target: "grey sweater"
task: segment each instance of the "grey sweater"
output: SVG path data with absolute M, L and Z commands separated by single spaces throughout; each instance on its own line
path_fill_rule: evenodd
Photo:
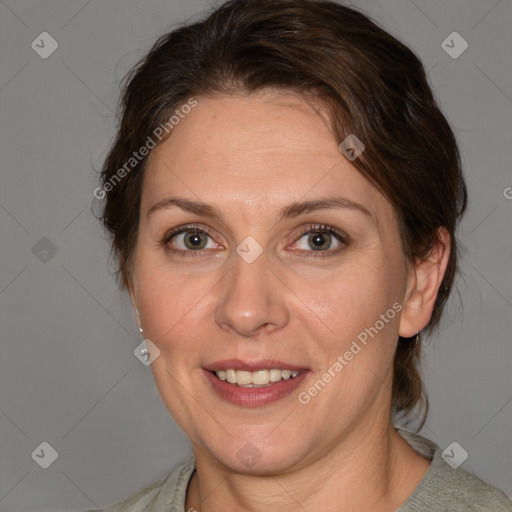
M 490 485 L 468 472 L 460 468 L 454 469 L 443 459 L 441 449 L 433 442 L 417 434 L 401 429 L 396 429 L 400 434 L 416 452 L 432 460 L 430 467 L 416 488 L 406 501 L 396 512 L 512 512 L 512 501 L 499 489 Z M 185 512 L 185 504 L 187 487 L 195 467 L 195 461 L 192 457 L 177 466 L 167 478 L 156 482 L 126 499 L 99 511 L 88 512 Z

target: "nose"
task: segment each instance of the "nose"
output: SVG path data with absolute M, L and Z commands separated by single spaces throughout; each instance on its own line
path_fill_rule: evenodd
M 234 266 L 221 282 L 221 290 L 215 312 L 215 319 L 220 328 L 244 337 L 254 337 L 263 332 L 268 333 L 283 327 L 289 322 L 289 313 L 286 302 L 286 298 L 289 291 L 282 281 L 269 266 L 264 251 L 255 261 L 248 263 L 236 253 L 234 257 Z

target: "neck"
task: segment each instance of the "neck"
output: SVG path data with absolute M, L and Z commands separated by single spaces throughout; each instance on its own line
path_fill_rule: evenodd
M 320 456 L 308 465 L 282 473 L 263 476 L 234 473 L 197 447 L 193 447 L 197 467 L 188 489 L 186 510 L 196 510 L 202 512 L 218 512 L 228 510 L 238 510 L 250 512 L 291 512 L 307 510 L 321 510 L 325 512 L 334 512 L 372 509 L 384 512 L 397 510 L 415 488 L 429 467 L 429 461 L 414 452 L 394 429 L 388 418 L 388 422 L 376 421 L 367 429 L 355 429 L 348 435 L 344 434 L 343 441 L 331 446 Z

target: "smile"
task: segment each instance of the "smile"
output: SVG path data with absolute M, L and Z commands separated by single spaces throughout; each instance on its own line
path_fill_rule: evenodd
M 269 360 L 254 362 L 246 362 L 236 359 L 215 362 L 202 370 L 203 374 L 209 382 L 214 392 L 223 400 L 239 406 L 256 407 L 267 405 L 285 398 L 298 388 L 311 372 L 309 369 L 273 360 Z
M 266 369 L 250 372 L 252 371 L 237 370 L 233 369 L 221 370 L 214 372 L 220 380 L 243 387 L 261 387 L 268 386 L 279 381 L 297 377 L 300 373 L 300 371 L 294 371 L 278 369 Z

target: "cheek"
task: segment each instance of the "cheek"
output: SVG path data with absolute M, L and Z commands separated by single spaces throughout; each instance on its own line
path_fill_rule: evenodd
M 138 253 L 135 266 L 136 284 L 136 297 L 145 333 L 154 337 L 157 341 L 161 339 L 163 333 L 169 331 L 178 320 L 185 315 L 188 304 L 192 299 L 188 296 L 191 287 L 186 285 L 185 279 L 175 272 L 171 273 L 167 267 L 154 259 L 149 252 L 142 250 Z
M 398 330 L 399 310 L 401 306 L 399 302 L 399 279 L 393 279 L 393 272 L 382 265 L 364 265 L 360 262 L 356 265 L 342 269 L 336 278 L 331 278 L 329 285 L 321 289 L 315 288 L 305 283 L 301 293 L 309 295 L 306 302 L 309 308 L 325 327 L 316 339 L 315 346 L 311 352 L 317 359 L 317 379 L 335 384 L 325 386 L 324 398 L 316 403 L 319 408 L 322 403 L 331 403 L 332 407 L 329 414 L 336 422 L 344 414 L 370 404 L 383 385 L 386 386 L 392 368 Z M 323 390 L 323 383 L 317 385 Z M 314 393 L 318 393 L 315 389 L 309 388 Z
M 371 257 L 366 259 L 358 258 L 345 262 L 334 271 L 330 271 L 328 275 L 318 272 L 317 275 L 297 276 L 291 281 L 293 290 L 296 295 L 313 314 L 335 333 L 355 334 L 358 329 L 364 328 L 376 321 L 381 313 L 385 313 L 399 297 L 398 279 L 394 278 L 393 268 L 386 268 L 382 258 Z
M 297 280 L 295 289 L 306 305 L 304 312 L 309 314 L 310 322 L 304 321 L 304 328 L 309 330 L 312 319 L 319 329 L 316 336 L 311 332 L 311 339 L 316 340 L 314 349 L 310 353 L 318 362 L 317 370 L 323 374 L 331 368 L 331 373 L 344 378 L 336 378 L 336 384 L 330 387 L 331 399 L 337 401 L 336 392 L 343 392 L 350 403 L 362 403 L 369 399 L 386 378 L 393 363 L 394 351 L 398 334 L 400 299 L 400 276 L 396 265 L 389 265 L 390 260 L 382 252 L 366 259 L 359 258 L 339 267 L 339 271 L 331 275 L 329 279 L 310 280 L 306 279 Z M 337 371 L 332 368 L 337 361 Z
M 202 295 L 200 286 L 191 286 L 191 283 L 177 276 L 167 276 L 162 272 L 155 275 L 147 276 L 140 290 L 139 295 L 141 303 L 141 315 L 148 331 L 152 333 L 156 339 L 165 338 L 165 333 L 170 334 L 182 323 L 186 323 L 196 304 Z
M 169 364 L 187 359 L 196 348 L 197 344 L 204 336 L 205 326 L 211 334 L 213 313 L 212 308 L 212 295 L 219 278 L 218 273 L 208 272 L 196 276 L 173 269 L 168 265 L 156 265 L 141 257 L 136 268 L 137 278 L 137 300 L 144 329 L 144 335 L 155 343 L 163 353 L 169 355 L 168 360 Z

